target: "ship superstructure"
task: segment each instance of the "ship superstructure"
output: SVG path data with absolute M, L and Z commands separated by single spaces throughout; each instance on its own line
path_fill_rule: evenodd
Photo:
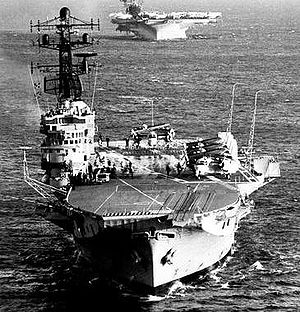
M 125 5 L 125 12 L 114 13 L 110 14 L 111 22 L 118 25 L 116 30 L 122 32 L 129 32 L 134 34 L 139 38 L 146 40 L 164 40 L 183 39 L 187 38 L 186 31 L 192 26 L 196 24 L 202 25 L 215 24 L 222 16 L 222 12 L 173 12 L 169 13 L 147 12 L 142 10 L 142 4 L 140 1 L 132 0 L 120 0 Z
M 56 103 L 47 111 L 41 115 L 40 132 L 46 136 L 41 145 L 41 166 L 45 171 L 43 182 L 57 188 L 67 188 L 70 183 L 69 181 L 80 172 L 87 172 L 88 161 L 94 153 L 95 119 L 95 114 L 82 98 L 82 83 L 80 77 L 82 75 L 88 74 L 96 64 L 88 64 L 87 59 L 98 54 L 92 52 L 88 52 L 73 54 L 78 58 L 78 62 L 74 65 L 72 50 L 90 46 L 92 45 L 92 40 L 88 33 L 84 32 L 76 41 L 71 41 L 71 35 L 74 33 L 73 28 L 80 29 L 86 29 L 99 27 L 99 23 L 89 22 L 82 21 L 70 15 L 69 9 L 65 7 L 60 10 L 59 17 L 35 25 L 31 24 L 31 29 L 36 28 L 39 32 L 46 31 L 56 30 L 59 39 L 54 40 L 50 40 L 49 34 L 45 33 L 39 37 L 38 41 L 39 47 L 58 51 L 59 58 L 58 64 L 34 65 L 31 66 L 33 76 L 35 69 L 47 74 L 44 78 L 43 84 L 45 93 L 56 96 Z
M 32 178 L 29 173 L 24 152 L 24 180 L 39 193 L 42 199 L 38 201 L 36 211 L 46 219 L 72 233 L 77 247 L 96 272 L 104 279 L 130 286 L 139 285 L 152 290 L 176 280 L 208 269 L 224 258 L 231 250 L 240 220 L 249 213 L 253 203 L 247 198 L 252 192 L 279 175 L 279 171 L 270 170 L 271 157 L 268 162 L 262 161 L 253 170 L 254 156 L 250 152 L 239 155 L 236 142 L 230 131 L 220 132 L 216 138 L 201 140 L 190 138 L 176 138 L 175 130 L 169 123 L 145 125 L 134 127 L 124 140 L 95 140 L 95 111 L 83 99 L 80 76 L 90 71 L 86 59 L 95 53 L 76 53 L 82 59 L 77 65 L 73 65 L 71 52 L 73 48 L 91 44 L 85 32 L 80 40 L 71 43 L 72 27 L 95 27 L 99 24 L 83 22 L 71 16 L 68 8 L 62 8 L 58 18 L 31 26 L 38 29 L 55 29 L 60 41 L 50 43 L 48 35 L 43 35 L 38 45 L 59 51 L 59 65 L 36 65 L 46 74 L 43 91 L 56 96 L 56 104 L 41 115 L 41 133 L 46 136 L 41 146 L 41 163 L 45 174 L 41 181 Z

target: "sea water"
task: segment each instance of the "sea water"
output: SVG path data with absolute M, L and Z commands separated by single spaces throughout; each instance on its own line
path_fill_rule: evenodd
M 300 151 L 299 144 L 300 122 L 300 85 L 299 72 L 300 58 L 299 49 L 300 43 L 299 6 L 281 6 L 262 10 L 253 6 L 248 9 L 232 7 L 224 8 L 222 27 L 193 29 L 192 32 L 200 32 L 206 38 L 159 42 L 145 42 L 107 34 L 97 38 L 94 48 L 98 52 L 97 61 L 103 64 L 98 75 L 95 102 L 98 128 L 102 135 L 112 138 L 125 138 L 132 127 L 152 122 L 152 102 L 155 123 L 168 122 L 175 128 L 177 137 L 212 137 L 219 131 L 226 130 L 233 83 L 237 83 L 232 131 L 241 146 L 247 144 L 252 120 L 255 93 L 259 90 L 254 142 L 256 150 L 275 155 L 281 163 L 282 177 L 253 194 L 256 206 L 241 223 L 236 235 L 234 253 L 218 268 L 203 279 L 199 278 L 188 283 L 174 282 L 165 294 L 138 298 L 130 294 L 108 293 L 99 287 L 77 260 L 78 256 L 71 236 L 34 214 L 34 203 L 37 197 L 22 180 L 23 172 L 21 146 L 29 146 L 28 160 L 31 174 L 39 176 L 39 145 L 42 139 L 39 129 L 39 110 L 33 95 L 29 73 L 30 61 L 46 60 L 50 53 L 38 54 L 38 49 L 30 44 L 34 36 L 25 32 L 2 31 L 0 43 L 0 108 L 1 112 L 0 135 L 0 306 L 0 311 L 69 311 L 79 307 L 86 311 L 120 311 L 128 309 L 137 311 L 300 311 L 300 260 L 299 199 Z

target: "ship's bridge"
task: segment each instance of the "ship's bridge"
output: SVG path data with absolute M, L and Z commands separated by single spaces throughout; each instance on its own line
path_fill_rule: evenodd
M 56 131 L 57 127 L 56 125 L 81 124 L 88 124 L 88 128 L 91 128 L 90 124 L 93 124 L 94 114 L 89 107 L 85 102 L 80 100 L 78 101 L 70 101 L 66 100 L 58 105 L 57 109 L 51 109 L 47 112 L 41 117 L 41 125 L 40 132 L 47 135 L 49 131 Z

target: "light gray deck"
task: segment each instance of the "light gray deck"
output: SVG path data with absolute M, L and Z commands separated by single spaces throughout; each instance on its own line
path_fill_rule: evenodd
M 184 183 L 183 180 L 156 175 L 151 174 L 132 178 L 125 178 L 111 179 L 110 182 L 97 185 L 88 185 L 76 186 L 69 195 L 69 203 L 75 207 L 104 216 L 112 216 L 166 214 L 171 212 L 175 214 L 181 214 L 187 211 L 196 213 L 207 212 L 218 209 L 228 205 L 234 204 L 238 199 L 239 193 L 236 191 L 216 182 L 203 182 L 191 181 Z

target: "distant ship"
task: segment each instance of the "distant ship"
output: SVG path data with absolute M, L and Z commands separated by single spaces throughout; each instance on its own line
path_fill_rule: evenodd
M 146 12 L 142 11 L 141 3 L 134 0 L 119 0 L 125 4 L 125 12 L 114 13 L 110 14 L 111 22 L 118 25 L 116 30 L 122 32 L 129 32 L 144 40 L 163 40 L 184 39 L 187 37 L 186 32 L 192 25 L 199 24 L 203 25 L 214 24 L 222 17 L 222 12 L 174 12 L 170 13 Z
M 38 70 L 45 74 L 44 83 L 44 92 L 57 96 L 53 106 L 41 115 L 40 132 L 46 136 L 41 145 L 41 165 L 44 175 L 41 180 L 30 177 L 25 150 L 24 151 L 24 180 L 40 195 L 35 212 L 72 234 L 80 254 L 100 276 L 103 280 L 132 288 L 145 288 L 151 292 L 176 280 L 207 270 L 221 261 L 231 250 L 240 220 L 249 213 L 253 204 L 249 197 L 251 193 L 280 175 L 279 165 L 272 156 L 259 157 L 254 154 L 251 144 L 245 153 L 239 154 L 236 141 L 231 132 L 231 127 L 210 139 L 183 138 L 178 139 L 172 126 L 168 123 L 144 125 L 132 128 L 131 132 L 120 140 L 105 140 L 96 134 L 94 103 L 87 104 L 82 98 L 82 85 L 78 75 L 92 74 L 94 68 L 87 61 L 88 56 L 95 56 L 93 52 L 75 54 L 82 60 L 76 63 L 72 61 L 72 49 L 93 44 L 85 32 L 82 37 L 72 41 L 74 26 L 78 31 L 80 22 L 82 28 L 97 27 L 95 23 L 83 22 L 72 17 L 68 8 L 61 8 L 59 17 L 31 26 L 40 30 L 54 30 L 59 37 L 58 41 L 50 39 L 48 34 L 43 34 L 38 41 L 40 47 L 59 51 L 59 65 L 32 65 L 32 71 Z

